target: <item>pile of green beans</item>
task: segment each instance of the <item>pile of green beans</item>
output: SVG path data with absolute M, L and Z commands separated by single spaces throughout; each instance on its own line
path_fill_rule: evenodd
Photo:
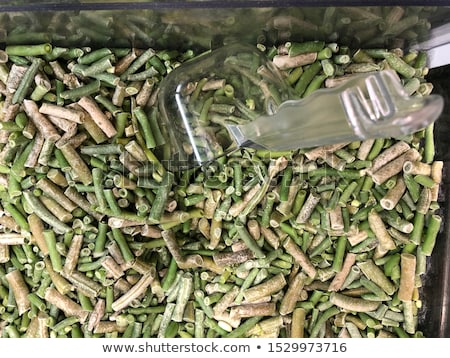
M 138 8 L 91 10 L 89 4 L 81 3 L 77 11 L 72 11 L 71 7 L 62 5 L 56 12 L 50 5 L 42 7 L 47 10 L 45 18 L 38 12 L 18 6 L 0 6 L 0 38 L 15 44 L 33 44 L 47 42 L 60 46 L 105 46 L 110 47 L 127 46 L 131 43 L 140 48 L 150 47 L 186 49 L 207 48 L 219 38 L 235 39 L 243 42 L 254 43 L 262 38 L 268 43 L 277 43 L 290 40 L 305 41 L 313 39 L 326 39 L 348 45 L 370 47 L 386 46 L 403 48 L 427 36 L 432 23 L 446 15 L 441 12 L 448 10 L 440 6 L 287 6 L 267 7 L 267 4 L 257 3 L 245 8 L 224 6 L 211 7 L 207 5 L 178 8 L 167 8 L 156 2 L 148 2 Z M 248 23 L 252 23 L 254 29 L 248 32 Z
M 158 150 L 165 145 L 158 126 L 157 87 L 165 75 L 194 54 L 149 49 L 105 48 L 62 48 L 48 44 L 6 47 L 0 57 L 0 144 L 0 337 L 421 337 L 417 321 L 421 307 L 420 290 L 427 259 L 432 253 L 441 225 L 438 198 L 443 163 L 434 159 L 433 125 L 408 137 L 371 140 L 278 153 L 243 148 L 206 167 L 172 173 L 159 158 Z M 353 50 L 339 44 L 318 42 L 288 43 L 275 47 L 258 46 L 282 71 L 299 98 L 322 86 L 333 86 L 355 73 L 390 68 L 396 70 L 409 95 L 426 96 L 433 86 L 425 80 L 427 72 L 425 53 L 393 49 Z M 303 65 L 291 61 L 301 55 L 326 51 L 328 56 Z

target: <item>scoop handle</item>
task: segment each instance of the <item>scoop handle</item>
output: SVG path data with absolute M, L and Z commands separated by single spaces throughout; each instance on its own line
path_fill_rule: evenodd
M 444 104 L 443 98 L 437 94 L 424 97 L 410 97 L 404 90 L 397 75 L 392 70 L 385 70 L 353 76 L 344 83 L 334 88 L 322 89 L 316 91 L 304 99 L 285 101 L 274 115 L 262 116 L 247 124 L 241 125 L 228 125 L 227 127 L 239 146 L 261 148 L 273 151 L 290 150 L 383 137 L 398 137 L 410 134 L 423 128 L 434 122 L 442 112 Z

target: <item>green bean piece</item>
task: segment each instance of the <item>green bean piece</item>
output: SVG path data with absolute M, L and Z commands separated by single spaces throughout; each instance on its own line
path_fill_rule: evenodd
M 92 182 L 92 174 L 87 165 L 82 158 L 70 144 L 67 143 L 62 146 L 59 149 L 67 162 L 68 162 L 71 168 L 76 176 L 83 184 L 88 185 Z
M 316 338 L 322 325 L 326 323 L 326 321 L 340 312 L 338 308 L 334 306 L 328 309 L 324 312 L 322 314 L 318 320 L 317 321 L 315 325 L 312 329 L 309 337 Z
M 158 189 L 149 214 L 149 220 L 156 221 L 156 222 L 160 220 L 164 210 L 164 207 L 168 198 L 169 193 L 174 179 L 174 175 L 170 172 L 166 172 L 163 177 L 161 185 Z
M 44 44 L 32 45 L 10 45 L 6 46 L 5 50 L 8 56 L 37 56 L 49 54 L 52 50 L 52 45 L 49 43 L 42 43 Z
M 109 72 L 113 70 L 113 66 L 111 62 L 111 56 L 107 55 L 91 63 L 87 66 L 83 65 L 79 65 L 77 64 L 72 67 L 72 72 L 79 72 L 82 76 L 89 77 L 93 77 L 100 74 Z
M 88 96 L 96 93 L 100 90 L 101 84 L 100 80 L 95 79 L 97 80 L 95 80 L 84 85 L 76 88 L 65 90 L 63 91 L 59 94 L 62 99 L 67 100 L 77 100 L 85 96 Z
M 226 338 L 236 338 L 245 337 L 245 334 L 247 330 L 248 330 L 257 324 L 263 318 L 260 316 L 255 316 L 257 317 L 253 317 L 249 318 L 237 328 L 228 333 L 223 337 Z
M 18 178 L 22 178 L 26 176 L 25 165 L 26 161 L 32 150 L 34 142 L 34 139 L 27 144 L 23 150 L 19 155 L 12 165 L 10 169 L 10 173 L 13 175 L 17 176 Z
M 105 208 L 107 205 L 107 201 L 105 197 L 105 194 L 103 182 L 103 172 L 101 169 L 97 168 L 93 168 L 92 171 L 92 175 L 94 187 L 94 191 L 97 201 L 99 205 L 100 209 Z
M 12 101 L 13 104 L 17 103 L 21 103 L 25 97 L 32 82 L 40 67 L 43 63 L 43 60 L 39 58 L 33 58 L 32 62 L 21 81 L 18 87 L 13 96 Z
M 435 245 L 437 236 L 439 232 L 441 226 L 442 218 L 437 215 L 432 215 L 429 220 L 422 244 L 422 253 L 427 256 L 431 256 Z
M 387 53 L 385 57 L 389 65 L 398 72 L 398 73 L 407 78 L 412 78 L 416 73 L 416 69 L 409 65 L 396 55 L 392 53 Z
M 45 230 L 43 233 L 45 241 L 49 251 L 49 255 L 52 265 L 53 269 L 57 272 L 61 272 L 62 270 L 62 261 L 61 256 L 57 249 L 56 244 L 56 237 L 54 232 L 49 230 Z
M 28 191 L 24 191 L 22 194 L 26 202 L 37 216 L 38 216 L 45 222 L 51 226 L 56 230 L 61 233 L 65 233 L 72 230 L 69 226 L 62 222 L 51 213 L 39 200 L 32 192 Z
M 299 43 L 297 42 L 289 43 L 287 47 L 288 47 L 288 52 L 289 56 L 295 56 L 304 53 L 314 52 L 318 52 L 322 50 L 326 44 L 322 41 L 307 41 L 305 42 Z
M 5 203 L 4 204 L 4 208 L 12 217 L 19 226 L 22 229 L 28 231 L 30 230 L 29 223 L 28 223 L 26 218 L 22 211 L 17 208 L 13 203 L 7 202 Z
M 287 167 L 283 172 L 282 176 L 282 180 L 280 186 L 280 201 L 287 201 L 288 197 L 289 187 L 292 181 L 293 169 L 292 167 Z
M 298 81 L 295 86 L 295 91 L 299 96 L 303 96 L 308 86 L 321 69 L 321 65 L 320 61 L 316 61 L 307 68 L 304 70 L 303 74 Z
M 253 252 L 256 258 L 263 258 L 266 256 L 257 243 L 251 236 L 247 229 L 242 222 L 238 221 L 234 224 L 240 237 L 251 251 Z
M 125 260 L 125 262 L 130 262 L 134 260 L 134 256 L 130 249 L 126 239 L 124 235 L 120 230 L 116 228 L 112 228 L 111 230 L 113 234 L 114 240 L 116 241 Z
M 123 80 L 127 78 L 127 76 L 134 73 L 148 61 L 155 55 L 155 51 L 154 50 L 150 48 L 145 51 L 132 62 L 129 66 L 121 75 L 121 79 Z
M 430 124 L 425 130 L 424 158 L 424 162 L 426 163 L 430 163 L 433 161 L 435 153 L 434 132 L 434 124 Z
M 122 215 L 122 211 L 112 190 L 113 189 L 104 189 L 103 191 L 103 195 L 105 200 L 105 204 L 103 208 L 109 207 L 113 215 L 120 216 Z M 102 210 L 102 208 L 100 205 L 100 210 Z
M 149 121 L 148 117 L 143 108 L 139 107 L 137 107 L 133 112 L 133 113 L 137 120 L 143 132 L 143 135 L 148 149 L 149 148 L 155 148 L 156 146 L 156 141 L 153 135 Z
M 342 268 L 345 252 L 347 240 L 348 239 L 344 236 L 340 236 L 336 244 L 336 248 L 335 255 L 333 259 L 332 269 L 336 272 L 340 272 Z
M 107 48 L 101 48 L 96 50 L 95 50 L 83 55 L 77 59 L 77 62 L 84 65 L 88 65 L 98 60 L 107 56 L 111 55 L 112 53 L 111 49 Z

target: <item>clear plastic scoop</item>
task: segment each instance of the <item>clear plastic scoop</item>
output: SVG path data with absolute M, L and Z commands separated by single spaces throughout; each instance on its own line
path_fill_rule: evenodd
M 235 44 L 210 52 L 182 65 L 170 73 L 162 82 L 159 103 L 162 116 L 161 126 L 168 143 L 164 161 L 173 169 L 185 169 L 208 163 L 239 147 L 249 147 L 274 151 L 292 150 L 380 137 L 397 137 L 412 133 L 429 125 L 438 118 L 443 108 L 442 96 L 410 97 L 404 90 L 397 75 L 392 71 L 380 71 L 353 76 L 338 87 L 317 90 L 305 98 L 296 99 L 284 77 L 260 51 L 250 46 Z

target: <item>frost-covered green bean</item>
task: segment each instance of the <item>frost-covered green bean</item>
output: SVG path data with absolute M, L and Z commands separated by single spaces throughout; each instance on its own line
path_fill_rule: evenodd
M 38 47 L 7 47 L 4 53 L 10 57 L 0 65 L 3 75 L 0 81 L 1 105 L 0 156 L 0 336 L 5 337 L 326 337 L 421 336 L 418 325 L 422 276 L 426 270 L 424 255 L 430 256 L 440 227 L 438 195 L 443 163 L 434 160 L 432 127 L 403 138 L 388 138 L 276 153 L 243 148 L 204 167 L 173 173 L 165 160 L 165 138 L 159 127 L 158 86 L 164 76 L 194 53 L 170 53 L 149 49 L 68 49 L 45 44 Z M 422 53 L 404 53 L 398 49 L 354 50 L 323 42 L 303 44 L 288 43 L 268 48 L 257 46 L 273 60 L 299 97 L 321 87 L 337 85 L 354 73 L 394 68 L 411 95 L 420 96 L 419 85 L 428 86 Z M 238 80 L 232 87 L 218 79 L 189 84 L 190 95 L 204 100 L 198 114 L 206 124 L 237 113 L 251 117 L 256 108 L 252 97 L 266 94 L 265 89 L 244 91 Z M 406 256 L 420 263 L 416 272 L 400 258 Z M 43 82 L 51 84 L 37 97 L 36 90 Z M 207 91 L 215 91 L 217 102 L 208 98 Z M 408 295 L 397 293 L 408 282 Z M 233 102 L 236 93 L 249 99 Z

